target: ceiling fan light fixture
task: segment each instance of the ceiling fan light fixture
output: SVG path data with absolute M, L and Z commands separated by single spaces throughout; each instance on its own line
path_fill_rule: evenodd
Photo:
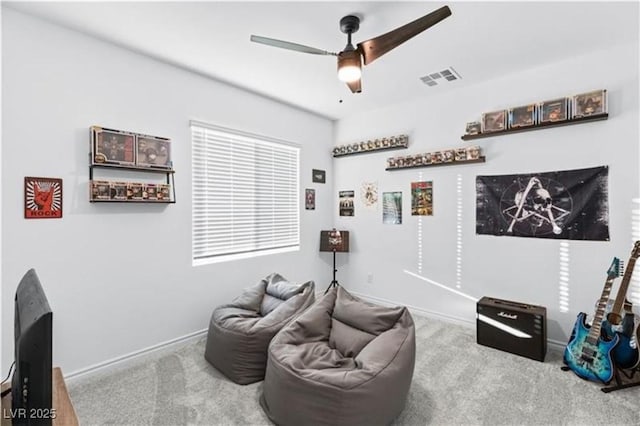
M 343 51 L 338 56 L 338 77 L 340 81 L 348 83 L 350 82 L 354 82 L 360 79 L 362 74 L 361 69 L 361 58 L 359 53 L 356 49 L 352 51 Z

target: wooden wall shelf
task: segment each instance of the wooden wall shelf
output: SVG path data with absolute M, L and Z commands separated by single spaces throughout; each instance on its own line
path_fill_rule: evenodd
M 116 169 L 134 171 L 147 172 L 167 174 L 169 173 L 172 174 L 176 171 L 172 169 L 160 168 L 149 167 L 137 166 L 130 166 L 114 164 L 104 163 L 92 163 L 89 168 L 95 168 Z
M 89 168 L 89 179 L 90 185 L 94 178 L 94 169 L 112 169 L 120 171 L 162 174 L 166 175 L 166 184 L 169 185 L 171 190 L 170 199 L 155 200 L 155 199 L 147 200 L 149 199 L 96 199 L 89 197 L 89 201 L 92 203 L 134 203 L 157 204 L 176 204 L 175 185 L 175 170 L 171 169 L 128 165 L 124 165 L 105 163 L 94 163 L 90 161 Z
M 464 135 L 460 138 L 466 141 L 503 135 L 508 134 L 519 133 L 555 127 L 559 127 L 577 124 L 581 124 L 589 122 L 607 120 L 609 115 L 608 113 L 582 117 L 564 121 L 543 123 L 527 127 L 517 128 L 512 128 L 499 131 L 469 135 Z
M 174 204 L 177 202 L 174 200 L 134 200 L 126 199 L 128 200 L 112 199 L 90 199 L 91 203 L 134 203 L 157 204 Z
M 354 151 L 342 154 L 333 154 L 333 158 L 343 157 L 360 154 L 376 153 L 377 152 L 383 151 L 403 149 L 407 149 L 409 147 L 407 146 L 387 146 L 389 147 L 384 147 L 376 148 L 365 150 Z
M 448 166 L 469 164 L 482 163 L 486 162 L 486 157 L 481 155 L 478 159 L 470 160 L 458 161 L 437 163 L 433 164 L 424 164 L 408 166 L 397 167 L 387 168 L 384 170 L 391 171 L 408 169 L 417 168 L 422 168 L 442 166 Z
M 388 137 L 340 145 L 333 148 L 332 153 L 334 158 L 367 153 L 400 149 L 407 149 L 409 144 L 408 136 L 404 134 L 401 135 Z M 342 148 L 346 152 L 339 152 Z

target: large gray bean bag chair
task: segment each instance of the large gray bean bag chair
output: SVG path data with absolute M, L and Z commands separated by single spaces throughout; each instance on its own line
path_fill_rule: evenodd
M 260 403 L 268 417 L 278 425 L 364 425 L 386 425 L 398 416 L 404 407 L 413 375 L 415 359 L 415 330 L 413 321 L 406 307 L 387 308 L 368 303 L 351 295 L 341 287 L 333 289 L 311 307 L 282 329 L 274 338 L 269 346 L 266 374 Z
M 245 289 L 242 294 L 231 303 L 217 308 L 213 311 L 209 327 L 204 358 L 231 380 L 239 384 L 248 384 L 264 379 L 268 345 L 275 334 L 289 321 L 312 304 L 315 299 L 313 280 L 303 284 L 294 284 L 289 282 L 279 274 L 273 273 L 252 287 Z

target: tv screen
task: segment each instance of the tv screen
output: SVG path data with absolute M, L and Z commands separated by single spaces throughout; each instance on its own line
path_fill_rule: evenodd
M 12 379 L 12 425 L 50 425 L 55 413 L 52 409 L 52 312 L 42 286 L 34 269 L 30 269 L 21 280 L 16 291 L 15 300 L 14 344 L 15 370 Z

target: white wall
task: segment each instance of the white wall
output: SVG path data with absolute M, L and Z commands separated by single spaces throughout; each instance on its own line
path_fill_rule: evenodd
M 329 257 L 318 254 L 319 230 L 331 226 L 332 122 L 310 114 L 50 24 L 3 7 L 2 24 L 3 155 L 2 160 L 2 309 L 2 371 L 7 371 L 12 358 L 13 297 L 18 281 L 28 268 L 36 267 L 54 312 L 54 364 L 61 366 L 65 374 L 206 328 L 212 308 L 233 298 L 242 289 L 275 270 L 294 281 L 314 279 L 320 288 L 330 281 Z M 301 251 L 199 267 L 191 267 L 191 154 L 189 120 L 193 119 L 301 143 Z M 88 170 L 89 128 L 93 124 L 172 138 L 176 185 L 177 205 L 163 205 L 88 203 Z M 61 177 L 64 181 L 64 218 L 60 220 L 23 220 L 23 176 Z M 317 210 L 305 211 L 303 202 L 304 188 L 316 188 Z M 311 168 L 327 170 L 326 185 L 311 183 Z
M 614 255 L 625 259 L 629 256 L 632 239 L 632 210 L 640 207 L 631 200 L 638 197 L 638 44 L 619 46 L 511 75 L 505 75 L 482 84 L 460 87 L 450 82 L 439 93 L 424 87 L 425 97 L 420 101 L 393 106 L 341 120 L 336 125 L 335 136 L 337 145 L 407 132 L 410 137 L 410 149 L 338 158 L 334 162 L 334 201 L 337 207 L 338 191 L 353 189 L 358 193 L 355 218 L 339 217 L 336 206 L 334 214 L 338 226 L 352 231 L 352 252 L 343 257 L 338 280 L 349 289 L 384 300 L 400 303 L 470 322 L 475 318 L 475 302 L 406 274 L 403 270 L 418 271 L 418 222 L 422 221 L 423 246 L 422 250 L 423 276 L 474 297 L 491 296 L 547 306 L 550 339 L 566 343 L 577 312 L 594 313 L 594 302 L 600 297 L 606 271 Z M 569 312 L 561 312 L 559 302 L 559 262 L 560 240 L 475 235 L 475 176 L 578 169 L 601 165 L 609 165 L 610 242 L 570 241 Z M 479 120 L 481 113 L 583 92 L 601 88 L 608 88 L 610 119 L 606 121 L 489 138 L 466 143 L 460 139 L 467 121 Z M 485 164 L 422 168 L 388 172 L 384 170 L 387 157 L 465 146 L 471 143 L 481 145 L 488 159 Z M 375 212 L 366 211 L 359 197 L 362 181 L 378 181 L 380 198 L 383 191 L 403 191 L 403 225 L 383 225 L 381 206 Z M 410 217 L 410 182 L 431 179 L 434 185 L 434 217 Z M 462 178 L 462 263 L 460 288 L 456 288 L 457 248 L 457 176 Z M 373 283 L 367 284 L 368 274 L 373 274 Z

